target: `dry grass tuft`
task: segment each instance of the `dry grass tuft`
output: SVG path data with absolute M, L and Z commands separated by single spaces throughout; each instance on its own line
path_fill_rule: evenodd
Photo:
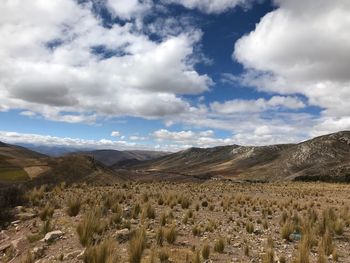
M 129 247 L 128 251 L 129 255 L 129 259 L 130 263 L 140 263 L 141 261 L 143 252 L 146 246 L 146 233 L 144 229 L 138 229 L 140 230 L 136 231 L 133 237 L 129 242 Z

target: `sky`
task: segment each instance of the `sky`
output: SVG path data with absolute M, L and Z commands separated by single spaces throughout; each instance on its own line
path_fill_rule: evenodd
M 1 0 L 0 8 L 0 140 L 9 143 L 29 143 L 41 145 L 104 149 L 138 149 L 176 151 L 192 147 L 210 147 L 229 144 L 258 145 L 299 142 L 320 135 L 350 129 L 350 0 L 107 0 Z

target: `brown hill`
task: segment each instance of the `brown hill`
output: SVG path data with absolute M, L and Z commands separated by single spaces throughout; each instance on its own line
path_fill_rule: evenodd
M 124 176 L 116 173 L 116 172 L 106 167 L 101 163 L 86 155 L 76 155 L 53 158 L 47 156 L 27 149 L 23 147 L 4 143 L 0 143 L 0 184 L 5 185 L 15 183 L 38 184 L 52 184 L 62 182 L 72 183 L 75 182 L 83 182 L 101 184 L 101 183 L 108 184 L 116 181 L 123 180 Z
M 0 182 L 12 182 L 25 181 L 31 178 L 35 178 L 42 173 L 48 170 L 48 164 L 47 166 L 48 157 L 44 155 L 27 149 L 23 147 L 8 144 L 0 142 Z
M 87 155 L 92 157 L 96 160 L 100 162 L 109 167 L 118 167 L 118 164 L 121 163 L 127 162 L 129 160 L 133 160 L 144 161 L 153 159 L 161 157 L 170 154 L 166 152 L 150 151 L 145 151 L 137 150 L 129 151 L 107 150 L 95 150 L 93 151 L 85 151 L 72 153 L 73 155 L 76 154 L 82 154 Z
M 166 156 L 155 160 L 145 162 L 131 166 L 133 169 L 146 174 L 153 173 L 160 176 L 163 174 L 178 174 L 196 177 L 208 178 L 215 177 L 227 178 L 239 180 L 262 181 L 299 180 L 350 181 L 350 130 L 336 133 L 319 137 L 297 144 L 276 145 L 268 146 L 241 146 L 235 145 L 210 148 L 205 149 L 201 148 L 193 148 Z

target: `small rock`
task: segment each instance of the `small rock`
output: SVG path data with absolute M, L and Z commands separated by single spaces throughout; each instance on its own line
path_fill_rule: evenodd
M 64 233 L 62 231 L 58 230 L 57 231 L 53 231 L 46 234 L 45 237 L 40 241 L 46 242 L 48 243 L 53 241 L 63 236 Z
M 44 256 L 44 252 L 46 248 L 43 246 L 39 246 L 41 247 L 34 247 L 32 251 L 33 254 L 35 259 L 39 259 L 43 257 Z
M 71 252 L 65 255 L 64 254 L 63 260 L 70 260 L 78 257 L 83 251 L 81 250 L 77 250 L 72 252 Z
M 22 206 L 16 206 L 13 210 L 14 213 L 16 214 L 20 213 L 24 211 L 24 207 Z
M 124 218 L 128 218 L 131 217 L 131 207 L 125 207 L 123 210 L 123 216 Z
M 76 258 L 79 260 L 82 260 L 84 257 L 85 250 L 84 250 L 78 255 L 77 256 Z
M 296 241 L 300 241 L 301 239 L 301 234 L 296 232 L 294 233 L 292 233 L 289 237 L 290 240 Z
M 17 226 L 21 221 L 22 220 L 18 220 L 11 222 L 11 225 Z
M 125 229 L 117 230 L 115 234 L 117 239 L 120 243 L 124 243 L 128 241 L 130 237 L 130 230 L 126 228 Z
M 23 213 L 18 213 L 16 216 L 17 219 L 25 221 L 26 220 L 28 220 L 36 217 L 36 214 L 27 212 Z

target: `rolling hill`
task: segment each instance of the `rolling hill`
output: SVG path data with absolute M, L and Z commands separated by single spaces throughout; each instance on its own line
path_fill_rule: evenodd
M 12 145 L 0 142 L 0 185 L 6 185 L 15 183 L 38 184 L 53 184 L 61 182 L 73 183 L 74 182 L 83 182 L 100 184 L 111 183 L 117 181 L 124 180 L 125 176 L 114 171 L 106 167 L 101 163 L 86 155 L 71 155 L 53 158 L 36 152 L 20 146 Z
M 164 176 L 170 174 L 206 178 L 226 178 L 238 180 L 259 181 L 304 180 L 345 181 L 350 181 L 350 130 L 318 137 L 307 141 L 296 144 L 275 145 L 267 146 L 241 146 L 237 145 L 223 146 L 211 148 L 191 148 L 186 150 L 153 160 L 131 165 L 129 168 L 145 174 L 153 173 L 159 176 Z
M 73 155 L 77 154 L 81 154 L 91 156 L 91 157 L 109 167 L 113 167 L 117 168 L 120 164 L 128 163 L 130 161 L 143 161 L 150 160 L 170 154 L 166 152 L 148 151 L 143 151 L 139 150 L 129 151 L 107 150 L 95 150 L 93 151 L 84 151 L 72 153 Z
M 0 181 L 5 182 L 10 182 L 25 181 L 36 177 L 40 174 L 48 170 L 48 157 L 44 155 L 27 149 L 23 147 L 7 144 L 0 141 Z

